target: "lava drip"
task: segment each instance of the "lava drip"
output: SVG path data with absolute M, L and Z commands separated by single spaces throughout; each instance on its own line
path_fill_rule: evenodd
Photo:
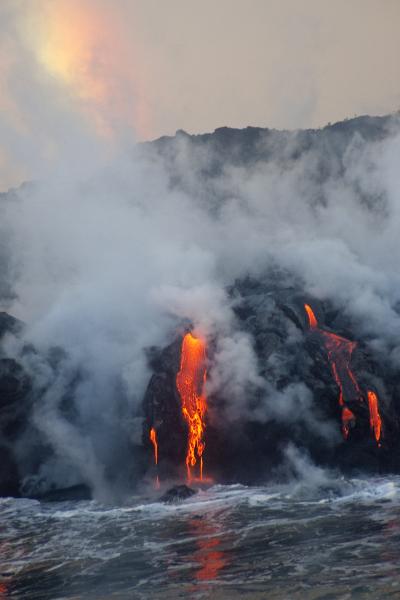
M 327 353 L 333 376 L 339 388 L 339 403 L 342 413 L 342 432 L 345 439 L 348 437 L 351 424 L 355 422 L 355 415 L 345 404 L 347 399 L 362 401 L 362 394 L 355 376 L 350 367 L 352 353 L 357 344 L 345 338 L 318 328 L 318 322 L 312 309 L 308 304 L 305 304 L 305 309 L 307 313 L 309 322 L 310 329 L 318 333 L 321 337 Z
M 310 330 L 311 329 L 317 329 L 318 327 L 318 322 L 312 309 L 308 304 L 305 304 L 305 309 L 308 317 Z
M 203 455 L 205 447 L 204 438 L 205 422 L 204 422 L 207 405 L 204 389 L 206 378 L 206 346 L 204 340 L 194 337 L 190 332 L 184 336 L 182 343 L 180 369 L 176 378 L 176 385 L 181 399 L 182 413 L 188 425 L 188 436 L 186 460 L 187 476 L 189 482 L 193 479 L 191 470 L 196 464 L 199 458 L 199 479 L 203 481 Z
M 153 426 L 150 431 L 150 440 L 153 445 L 154 451 L 154 461 L 157 469 L 158 465 L 158 446 L 157 435 L 156 431 Z M 159 489 L 160 485 L 159 476 L 157 472 L 155 483 L 155 487 Z
M 368 390 L 367 394 L 369 410 L 370 418 L 370 426 L 375 438 L 376 442 L 380 445 L 381 434 L 382 428 L 382 423 L 379 411 L 378 401 L 378 397 L 376 393 L 370 390 Z

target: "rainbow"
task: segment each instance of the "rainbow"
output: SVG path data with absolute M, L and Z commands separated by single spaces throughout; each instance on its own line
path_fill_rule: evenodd
M 139 50 L 132 40 L 131 32 L 127 30 L 120 13 L 117 9 L 92 0 L 39 0 L 32 4 L 25 15 L 24 28 L 24 38 L 39 67 L 44 74 L 65 90 L 66 94 L 75 101 L 86 116 L 94 122 L 99 133 L 110 136 L 117 125 L 124 128 L 129 127 L 142 139 L 148 137 L 151 133 L 149 113 L 145 99 L 145 77 L 139 66 Z

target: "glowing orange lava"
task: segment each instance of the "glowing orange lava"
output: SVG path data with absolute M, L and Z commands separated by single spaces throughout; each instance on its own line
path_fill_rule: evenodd
M 349 434 L 351 424 L 355 422 L 355 417 L 354 413 L 347 407 L 345 405 L 342 409 L 342 430 L 343 436 L 346 440 L 347 439 Z
M 311 307 L 307 304 L 305 304 L 305 309 L 307 313 L 309 321 L 309 325 L 311 329 L 314 329 L 318 327 L 318 323 L 313 311 Z
M 370 417 L 370 427 L 374 434 L 376 440 L 378 444 L 381 438 L 382 421 L 379 413 L 378 398 L 377 394 L 369 389 L 367 393 L 369 409 Z
M 200 463 L 199 478 L 203 481 L 203 453 L 205 448 L 204 437 L 205 424 L 204 419 L 207 408 L 206 398 L 204 394 L 204 387 L 206 379 L 206 346 L 204 340 L 194 337 L 191 333 L 187 333 L 182 340 L 180 370 L 176 378 L 176 385 L 182 402 L 182 413 L 188 425 L 188 439 L 186 459 L 186 464 L 188 481 L 192 480 L 191 468 L 195 466 L 198 458 Z
M 154 449 L 154 456 L 155 464 L 158 465 L 158 447 L 157 436 L 156 432 L 154 428 L 151 428 L 150 433 L 150 439 L 153 445 Z
M 150 431 L 150 439 L 153 445 L 154 449 L 154 458 L 155 464 L 157 467 L 158 463 L 158 444 L 156 431 L 153 426 Z M 155 484 L 155 487 L 158 488 L 160 487 L 159 477 L 157 473 Z
M 333 376 L 339 388 L 339 404 L 342 408 L 342 432 L 344 437 L 348 438 L 351 423 L 355 421 L 355 415 L 345 404 L 345 397 L 355 400 L 362 401 L 362 395 L 357 381 L 350 367 L 352 353 L 357 344 L 345 338 L 318 328 L 318 322 L 312 309 L 308 304 L 304 304 L 307 313 L 309 322 L 310 329 L 318 332 L 321 337 L 327 353 Z

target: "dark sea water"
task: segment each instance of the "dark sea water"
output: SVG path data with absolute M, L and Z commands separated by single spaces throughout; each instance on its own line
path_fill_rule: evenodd
M 306 482 L 282 486 L 251 487 L 215 485 L 178 505 L 166 505 L 138 496 L 123 506 L 106 506 L 93 501 L 42 503 L 32 500 L 0 499 L 0 597 L 35 600 L 88 599 L 165 599 L 190 598 L 291 600 L 400 599 L 400 477 L 334 480 L 311 485 Z

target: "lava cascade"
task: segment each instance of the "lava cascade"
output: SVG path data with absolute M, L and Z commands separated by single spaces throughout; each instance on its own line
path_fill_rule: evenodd
M 154 451 L 154 461 L 157 468 L 158 465 L 158 446 L 157 435 L 156 431 L 153 426 L 150 431 L 150 440 L 153 445 Z M 158 488 L 160 484 L 158 473 L 156 477 L 155 486 Z
M 345 439 L 347 439 L 350 430 L 351 424 L 355 422 L 355 415 L 346 404 L 347 400 L 362 402 L 364 401 L 363 396 L 356 378 L 350 367 L 351 356 L 358 343 L 349 340 L 343 337 L 319 328 L 317 319 L 311 307 L 307 304 L 304 304 L 308 319 L 310 329 L 318 333 L 321 338 L 327 353 L 333 376 L 339 388 L 339 402 L 342 412 L 342 432 Z M 377 442 L 379 441 L 381 433 L 381 419 L 379 414 L 377 394 L 369 391 L 367 395 L 370 415 L 370 423 Z
M 150 439 L 153 445 L 154 451 L 154 457 L 155 465 L 158 465 L 158 448 L 157 435 L 155 430 L 153 426 L 150 431 Z
M 191 469 L 196 465 L 198 458 L 200 463 L 199 478 L 203 481 L 203 453 L 205 448 L 204 437 L 205 424 L 204 420 L 207 406 L 204 390 L 206 379 L 206 347 L 204 339 L 194 337 L 191 333 L 187 333 L 184 337 L 182 342 L 180 368 L 176 378 L 176 384 L 181 400 L 182 414 L 188 425 L 188 435 L 186 463 L 188 481 L 192 481 L 192 474 Z
M 370 427 L 374 434 L 376 440 L 379 445 L 381 437 L 382 421 L 379 413 L 378 398 L 376 393 L 370 390 L 369 389 L 367 393 L 369 409 L 370 417 Z

